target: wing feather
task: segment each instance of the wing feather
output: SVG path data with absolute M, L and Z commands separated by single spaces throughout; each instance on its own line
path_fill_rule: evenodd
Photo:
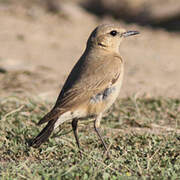
M 119 56 L 115 56 L 112 58 L 111 56 L 110 60 L 106 58 L 105 59 L 103 63 L 100 59 L 98 63 L 96 63 L 92 62 L 93 66 L 91 64 L 87 64 L 87 69 L 85 66 L 84 68 L 86 71 L 81 75 L 81 79 L 75 82 L 71 88 L 65 92 L 64 93 L 63 97 L 61 97 L 57 100 L 58 104 L 58 106 L 66 108 L 71 107 L 76 104 L 78 105 L 79 104 L 88 100 L 93 95 L 98 93 L 102 91 L 111 85 L 115 84 L 119 77 L 121 73 L 122 64 L 122 60 Z
M 95 58 L 92 62 L 90 60 L 86 62 L 80 59 L 78 63 L 75 66 L 69 76 L 58 98 L 54 107 L 44 118 L 44 120 L 42 119 L 40 124 L 51 120 L 65 112 L 77 107 L 83 103 L 87 103 L 93 95 L 97 94 L 101 92 L 110 86 L 116 83 L 121 73 L 121 69 L 123 64 L 121 57 L 116 55 L 112 56 L 113 55 L 104 57 L 99 58 Z

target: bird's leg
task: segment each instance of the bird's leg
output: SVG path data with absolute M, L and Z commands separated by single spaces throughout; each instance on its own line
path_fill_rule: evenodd
M 73 119 L 72 123 L 72 127 L 73 131 L 76 141 L 76 143 L 79 149 L 80 149 L 80 145 L 79 140 L 77 133 L 78 129 L 77 130 L 78 123 L 78 119 L 76 118 L 74 119 Z
M 100 121 L 102 117 L 101 113 L 99 116 L 98 115 L 94 122 L 94 128 L 103 145 L 107 153 L 108 153 L 108 149 L 100 133 L 100 127 L 99 129 L 100 124 Z

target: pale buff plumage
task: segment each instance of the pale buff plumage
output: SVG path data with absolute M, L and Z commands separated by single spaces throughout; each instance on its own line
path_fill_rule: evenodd
M 100 125 L 100 121 L 103 113 L 112 105 L 118 96 L 121 86 L 123 77 L 124 67 L 124 63 L 120 55 L 119 50 L 119 46 L 123 38 L 132 35 L 138 34 L 138 31 L 127 31 L 123 29 L 118 25 L 108 25 L 101 25 L 96 28 L 91 34 L 88 40 L 86 49 L 82 56 L 72 70 L 65 83 L 56 102 L 56 103 L 52 110 L 39 121 L 39 125 L 43 123 L 48 122 L 46 126 L 40 133 L 30 144 L 35 147 L 39 147 L 45 140 L 47 140 L 53 130 L 61 124 L 66 121 L 72 119 L 72 126 L 78 147 L 80 147 L 78 138 L 77 133 L 77 124 L 79 119 L 90 117 L 95 118 L 94 125 L 95 129 L 103 144 L 107 151 L 107 148 L 100 134 L 98 129 Z

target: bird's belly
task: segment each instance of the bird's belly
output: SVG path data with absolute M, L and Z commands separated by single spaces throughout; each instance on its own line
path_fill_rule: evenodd
M 97 114 L 102 113 L 108 109 L 114 102 L 118 96 L 120 91 L 120 86 L 113 86 L 109 88 L 106 88 L 103 92 L 99 93 L 96 95 L 92 97 L 91 97 L 88 107 L 88 113 L 86 114 L 99 115 Z
M 122 71 L 121 75 L 117 81 L 114 85 L 110 87 L 105 89 L 103 92 L 99 93 L 91 98 L 89 102 L 88 108 L 87 110 L 87 114 L 97 115 L 104 112 L 108 109 L 109 109 L 112 104 L 114 103 L 118 96 L 120 92 L 121 87 L 123 79 L 123 68 Z

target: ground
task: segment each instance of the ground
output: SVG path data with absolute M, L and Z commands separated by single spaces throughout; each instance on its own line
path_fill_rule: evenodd
M 136 180 L 140 177 L 154 179 L 165 177 L 165 179 L 178 179 L 180 172 L 179 166 L 180 162 L 179 156 L 180 110 L 180 68 L 179 53 L 180 41 L 180 33 L 166 30 L 160 27 L 155 29 L 149 26 L 142 26 L 115 19 L 109 16 L 100 17 L 69 1 L 62 4 L 60 13 L 47 12 L 38 6 L 31 8 L 20 6 L 11 6 L 1 5 L 0 16 L 1 27 L 0 32 L 0 80 L 1 84 L 0 99 L 0 119 L 1 123 L 0 150 L 0 178 L 5 179 L 64 179 L 89 179 L 102 178 L 106 179 L 131 177 Z M 128 30 L 140 30 L 140 35 L 124 40 L 120 48 L 121 55 L 125 61 L 125 75 L 122 90 L 119 98 L 113 107 L 104 116 L 102 123 L 103 134 L 110 150 L 111 159 L 106 159 L 106 155 L 103 156 L 103 148 L 93 131 L 91 120 L 84 120 L 80 125 L 79 131 L 83 149 L 81 157 L 76 146 L 71 130 L 70 124 L 64 124 L 53 136 L 48 142 L 39 149 L 29 148 L 28 143 L 42 128 L 35 125 L 41 117 L 50 110 L 68 74 L 73 66 L 84 51 L 87 39 L 90 33 L 100 23 L 118 23 Z
M 99 18 L 87 12 L 78 6 L 74 6 L 70 4 L 63 6 L 63 14 L 58 15 L 50 14 L 38 9 L 34 9 L 29 12 L 24 11 L 20 9 L 21 13 L 12 12 L 5 9 L 0 12 L 1 29 L 0 38 L 0 67 L 7 71 L 7 74 L 0 73 L 0 78 L 2 82 L 2 88 L 6 90 L 0 93 L 11 94 L 15 92 L 43 97 L 46 99 L 50 96 L 55 98 L 59 92 L 67 76 L 71 69 L 83 52 L 88 37 L 91 31 L 99 24 L 109 22 L 118 23 L 128 30 L 139 30 L 141 35 L 127 39 L 121 45 L 120 51 L 126 63 L 125 68 L 125 76 L 122 90 L 121 97 L 126 97 L 133 94 L 143 95 L 144 93 L 150 96 L 180 97 L 180 83 L 177 83 L 179 79 L 180 75 L 179 69 L 180 65 L 179 57 L 180 37 L 180 33 L 167 32 L 162 29 L 152 29 L 148 27 L 143 27 L 133 24 L 126 24 L 121 21 L 116 21 L 110 18 Z M 22 78 L 22 72 L 24 72 L 24 76 Z

